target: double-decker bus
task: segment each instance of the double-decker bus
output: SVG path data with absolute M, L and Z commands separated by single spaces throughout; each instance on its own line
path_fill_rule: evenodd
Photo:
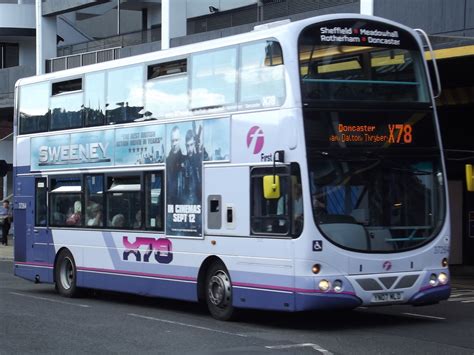
M 415 30 L 382 18 L 342 14 L 262 25 L 248 33 L 20 80 L 16 87 L 16 103 L 14 165 L 15 275 L 35 282 L 54 283 L 59 293 L 72 298 L 85 288 L 109 290 L 207 303 L 211 315 L 225 321 L 239 308 L 291 311 L 399 304 L 425 305 L 449 298 L 450 290 L 448 263 L 450 232 L 445 171 L 438 123 L 422 40 Z

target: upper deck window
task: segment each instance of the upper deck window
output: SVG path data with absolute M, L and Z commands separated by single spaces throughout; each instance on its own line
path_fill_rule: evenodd
M 300 72 L 302 84 L 303 101 L 331 101 L 335 100 L 354 101 L 429 102 L 426 78 L 423 65 L 422 54 L 414 38 L 408 33 L 403 30 L 385 24 L 358 20 L 341 20 L 336 23 L 332 22 L 313 25 L 305 29 L 300 36 L 299 43 Z
M 187 59 L 151 65 L 148 68 L 148 80 L 145 85 L 145 119 L 154 119 L 166 117 L 171 117 L 185 115 L 188 111 L 188 87 L 187 64 Z
M 49 102 L 49 82 L 44 82 L 22 86 L 19 90 L 19 105 L 20 127 L 20 134 L 25 134 L 46 131 L 48 124 L 47 122 L 49 114 L 48 106 Z
M 237 47 L 230 47 L 203 53 L 199 53 L 192 56 L 191 100 L 191 109 L 199 109 L 226 106 L 236 104 L 237 100 Z
M 285 97 L 285 92 L 284 71 L 282 50 L 280 44 L 274 41 L 262 41 L 250 44 L 241 46 L 240 63 L 240 81 L 239 92 L 240 102 L 244 104 L 244 107 L 262 107 L 281 105 Z
M 144 108 L 143 99 L 143 66 L 137 65 L 112 70 L 108 72 L 107 89 L 107 104 L 106 115 L 108 124 L 113 124 L 131 122 L 139 120 L 143 118 L 142 109 Z
M 77 128 L 82 126 L 83 108 L 82 78 L 53 83 L 52 86 L 52 94 L 50 102 L 50 110 L 51 114 L 50 119 L 50 130 L 55 130 Z

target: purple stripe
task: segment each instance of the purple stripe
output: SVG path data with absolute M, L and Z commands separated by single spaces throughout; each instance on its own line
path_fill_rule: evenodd
M 337 293 L 333 291 L 324 292 L 324 291 L 313 289 L 308 289 L 296 288 L 281 286 L 265 285 L 245 283 L 237 282 L 233 282 L 233 286 L 242 287 L 255 288 L 271 290 L 284 291 L 292 292 L 297 293 L 310 293 L 333 294 L 338 294 L 355 295 L 355 293 L 351 292 L 341 292 Z
M 430 285 L 423 287 L 420 288 L 419 292 L 420 292 L 428 290 L 435 289 L 441 287 L 450 286 L 450 283 L 448 283 L 444 285 L 439 284 L 436 286 L 430 286 Z
M 181 276 L 168 275 L 137 272 L 128 271 L 120 270 L 116 270 L 96 268 L 78 267 L 77 269 L 80 271 L 90 271 L 107 273 L 120 274 L 122 275 L 139 276 L 157 278 L 161 278 L 177 280 L 192 281 L 196 283 L 197 279 L 193 277 Z

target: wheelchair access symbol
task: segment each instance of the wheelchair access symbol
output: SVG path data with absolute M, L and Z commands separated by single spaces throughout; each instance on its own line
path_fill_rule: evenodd
M 314 251 L 318 252 L 323 250 L 323 241 L 321 240 L 314 240 L 313 243 L 313 251 Z

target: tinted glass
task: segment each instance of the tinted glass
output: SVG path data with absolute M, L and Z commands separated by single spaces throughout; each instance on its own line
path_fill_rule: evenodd
M 380 23 L 367 21 L 342 20 L 335 22 L 312 25 L 303 31 L 299 40 L 299 57 L 303 99 L 320 101 L 331 100 L 412 102 L 429 102 L 427 83 L 423 62 L 422 53 L 415 39 L 408 33 L 401 29 Z
M 83 102 L 83 92 L 70 94 L 61 94 L 57 96 L 52 96 L 50 100 L 50 109 L 51 115 L 50 126 L 50 130 L 55 130 L 75 128 L 82 127 L 82 122 L 83 112 L 82 108 Z
M 35 226 L 46 226 L 47 220 L 47 193 L 46 178 L 40 178 L 35 180 L 36 191 L 35 192 Z
M 426 112 L 392 111 L 368 112 L 324 112 L 308 109 L 305 113 L 305 126 L 308 162 L 314 219 L 323 234 L 330 240 L 343 248 L 365 252 L 391 252 L 404 251 L 418 247 L 430 241 L 440 229 L 445 217 L 444 179 L 433 115 Z
M 108 180 L 107 203 L 107 225 L 109 228 L 120 229 L 138 229 L 142 228 L 142 216 L 141 191 L 140 176 L 133 176 L 131 177 L 110 177 Z
M 104 179 L 102 175 L 90 175 L 85 177 L 85 192 L 84 196 L 85 200 L 85 225 L 89 227 L 99 227 L 103 226 L 104 212 Z
M 142 66 L 132 66 L 108 71 L 107 82 L 107 106 L 106 111 L 107 119 L 107 123 L 112 124 L 131 122 L 138 120 L 144 117 L 142 110 L 144 109 L 143 96 L 144 74 Z
M 151 173 L 146 175 L 146 201 L 145 205 L 146 211 L 145 221 L 147 229 L 162 230 L 164 226 L 163 221 L 163 216 L 164 212 L 163 207 L 163 198 L 164 192 L 162 188 L 162 173 Z

